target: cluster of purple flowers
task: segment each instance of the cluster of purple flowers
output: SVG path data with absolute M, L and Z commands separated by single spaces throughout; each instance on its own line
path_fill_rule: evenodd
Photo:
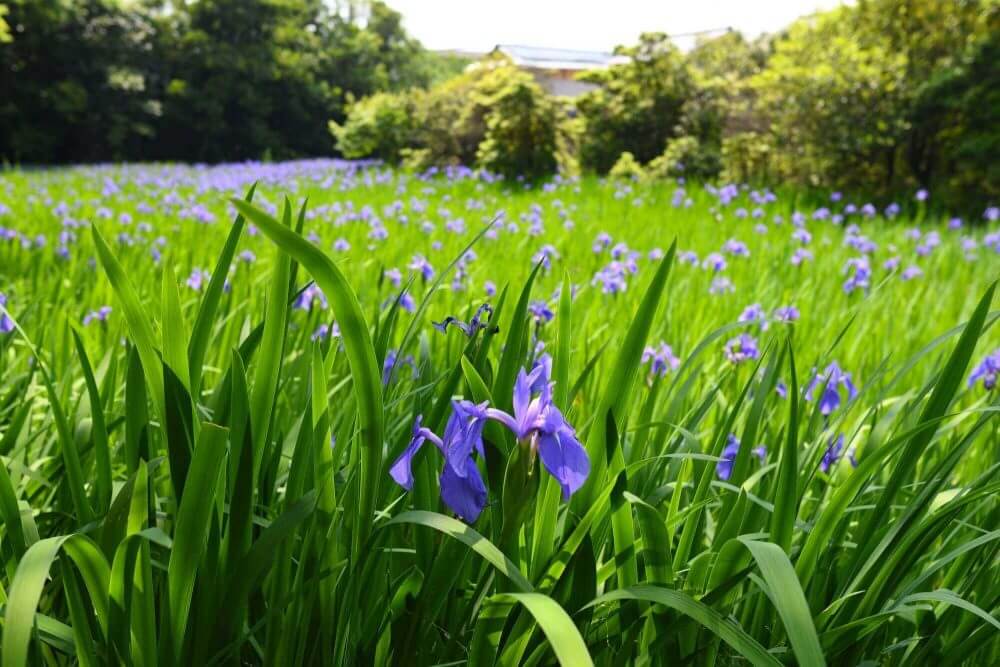
M 680 362 L 679 358 L 673 353 L 671 346 L 666 343 L 661 341 L 657 346 L 647 346 L 644 351 L 641 360 L 643 364 L 650 363 L 650 375 L 654 377 L 666 375 L 669 371 L 674 370 L 679 366 Z
M 993 390 L 997 384 L 998 375 L 1000 375 L 1000 348 L 985 356 L 979 364 L 973 371 L 970 376 L 968 382 L 969 387 L 975 386 L 976 382 L 981 381 L 984 389 L 989 390 Z
M 724 347 L 724 353 L 728 361 L 737 365 L 749 360 L 758 359 L 760 354 L 757 340 L 748 334 L 745 333 L 728 340 Z
M 733 434 L 727 435 L 727 443 L 722 453 L 721 458 L 716 465 L 716 472 L 718 477 L 724 481 L 729 480 L 732 474 L 732 469 L 741 446 L 740 440 Z M 751 451 L 759 460 L 763 464 L 766 459 L 766 446 L 760 445 Z
M 2 312 L 0 312 L 0 334 L 8 334 L 13 331 L 15 327 L 12 319 L 8 316 L 6 311 L 7 301 L 7 297 L 4 293 L 0 293 L 0 305 L 4 308 Z
M 112 312 L 112 308 L 106 305 L 101 307 L 97 310 L 88 312 L 82 319 L 82 324 L 85 326 L 89 326 L 94 321 L 104 323 Z
M 814 369 L 812 378 L 805 390 L 804 397 L 809 401 L 813 400 L 817 389 L 822 391 L 819 401 L 820 412 L 824 415 L 829 415 L 841 405 L 843 392 L 846 392 L 847 401 L 855 399 L 858 392 L 852 381 L 851 373 L 844 371 L 837 362 L 833 361 L 822 372 L 818 372 Z
M 442 500 L 455 514 L 471 524 L 476 521 L 487 503 L 488 493 L 476 459 L 484 458 L 483 431 L 488 420 L 497 421 L 512 432 L 525 452 L 533 459 L 537 455 L 543 466 L 560 485 L 564 502 L 584 484 L 590 469 L 589 458 L 572 427 L 552 401 L 551 359 L 544 354 L 527 373 L 523 368 L 516 379 L 513 396 L 513 415 L 489 406 L 488 402 L 476 403 L 466 400 L 453 400 L 451 414 L 441 438 L 423 424 L 421 415 L 416 419 L 409 444 L 390 468 L 390 476 L 407 491 L 412 490 L 414 479 L 412 470 L 414 458 L 426 441 L 434 444 L 444 457 L 444 464 L 439 479 Z

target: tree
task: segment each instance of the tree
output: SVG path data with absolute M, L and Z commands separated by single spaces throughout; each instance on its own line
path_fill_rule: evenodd
M 608 172 L 623 152 L 631 153 L 643 165 L 658 156 L 665 148 L 667 141 L 678 133 L 684 103 L 691 95 L 694 83 L 682 55 L 663 33 L 646 33 L 641 36 L 639 44 L 633 47 L 618 47 L 617 53 L 630 57 L 628 62 L 586 74 L 585 79 L 600 86 L 579 98 L 576 104 L 584 124 L 580 148 L 581 165 L 602 173 Z

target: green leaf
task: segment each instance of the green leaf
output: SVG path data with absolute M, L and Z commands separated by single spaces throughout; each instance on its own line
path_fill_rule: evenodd
M 809 607 L 794 569 L 784 551 L 774 543 L 762 542 L 741 537 L 740 541 L 750 550 L 770 590 L 770 596 L 781 618 L 793 649 L 800 665 L 804 667 L 819 667 L 826 664 Z
M 734 621 L 723 616 L 713 609 L 684 593 L 661 587 L 648 585 L 639 585 L 628 588 L 615 590 L 597 598 L 586 606 L 590 607 L 614 601 L 629 600 L 645 601 L 663 605 L 692 618 L 708 630 L 719 637 L 753 665 L 760 667 L 780 667 L 781 663 Z
M 547 638 L 560 664 L 564 667 L 583 667 L 592 666 L 593 662 L 582 637 L 570 617 L 562 607 L 551 598 L 541 593 L 529 592 L 525 593 L 503 593 L 493 597 L 496 601 L 513 600 L 525 606 L 534 618 Z
M 297 261 L 307 270 L 323 291 L 331 305 L 342 335 L 354 384 L 363 446 L 358 483 L 361 489 L 360 503 L 356 510 L 358 530 L 353 534 L 352 553 L 358 555 L 367 539 L 374 521 L 375 502 L 381 484 L 384 431 L 381 375 L 370 333 L 358 300 L 345 277 L 329 257 L 316 247 L 259 209 L 235 199 L 234 204 L 239 211 L 261 229 L 269 238 Z
M 465 544 L 491 564 L 520 590 L 527 592 L 533 591 L 532 585 L 516 566 L 492 543 L 471 527 L 458 520 L 438 513 L 418 510 L 403 513 L 386 522 L 383 527 L 400 524 L 411 524 L 431 528 Z

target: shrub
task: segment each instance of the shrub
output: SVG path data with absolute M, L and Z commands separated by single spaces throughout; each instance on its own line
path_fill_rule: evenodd
M 650 176 L 658 178 L 683 176 L 700 180 L 707 180 L 717 176 L 721 168 L 720 153 L 708 145 L 704 144 L 695 137 L 691 136 L 683 136 L 670 140 L 662 154 L 649 163 L 647 170 Z
M 630 62 L 585 75 L 586 80 L 598 84 L 599 88 L 580 97 L 576 104 L 585 124 L 580 147 L 580 160 L 584 168 L 606 174 L 623 152 L 629 152 L 643 165 L 663 152 L 667 140 L 676 135 L 685 101 L 691 96 L 693 81 L 682 55 L 664 34 L 643 34 L 638 46 L 619 51 L 631 58 Z
M 463 116 L 467 123 L 481 117 L 486 132 L 476 151 L 477 164 L 489 170 L 509 177 L 520 176 L 535 178 L 551 174 L 556 170 L 557 137 L 560 112 L 557 105 L 535 81 L 531 75 L 512 66 L 500 66 L 492 69 L 480 80 L 472 91 L 471 102 Z
M 414 106 L 410 95 L 406 93 L 379 93 L 351 103 L 348 108 L 348 115 L 343 125 L 330 120 L 329 127 L 336 140 L 337 149 L 347 158 L 376 157 L 396 165 L 400 162 L 404 148 L 412 143 L 414 131 Z
M 635 158 L 631 152 L 625 151 L 618 158 L 607 174 L 613 179 L 624 180 L 639 180 L 645 177 L 645 173 L 642 166 Z

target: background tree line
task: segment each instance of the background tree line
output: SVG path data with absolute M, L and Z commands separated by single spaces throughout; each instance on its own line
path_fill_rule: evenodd
M 14 162 L 47 163 L 122 160 L 179 160 L 212 161 L 328 154 L 331 150 L 327 121 L 342 116 L 347 99 L 380 91 L 426 86 L 456 70 L 447 62 L 428 53 L 403 30 L 400 15 L 380 2 L 329 2 L 322 0 L 139 0 L 131 2 L 108 0 L 5 0 L 0 37 L 0 158 Z
M 477 165 L 508 176 L 540 177 L 562 169 L 643 178 L 667 175 L 859 190 L 878 196 L 925 187 L 952 206 L 973 207 L 1000 197 L 1000 0 L 860 0 L 854 5 L 800 19 L 780 33 L 749 41 L 735 31 L 702 42 L 683 54 L 662 34 L 644 34 L 636 45 L 618 48 L 630 62 L 584 75 L 597 89 L 571 101 L 549 97 L 530 75 L 493 56 L 467 69 L 464 62 L 431 54 L 405 32 L 400 15 L 381 2 L 305 0 L 45 0 L 4 0 L 0 16 L 0 159 L 13 162 L 46 163 L 123 160 L 212 161 L 326 155 L 333 151 L 348 157 L 374 157 L 420 169 L 449 164 Z

